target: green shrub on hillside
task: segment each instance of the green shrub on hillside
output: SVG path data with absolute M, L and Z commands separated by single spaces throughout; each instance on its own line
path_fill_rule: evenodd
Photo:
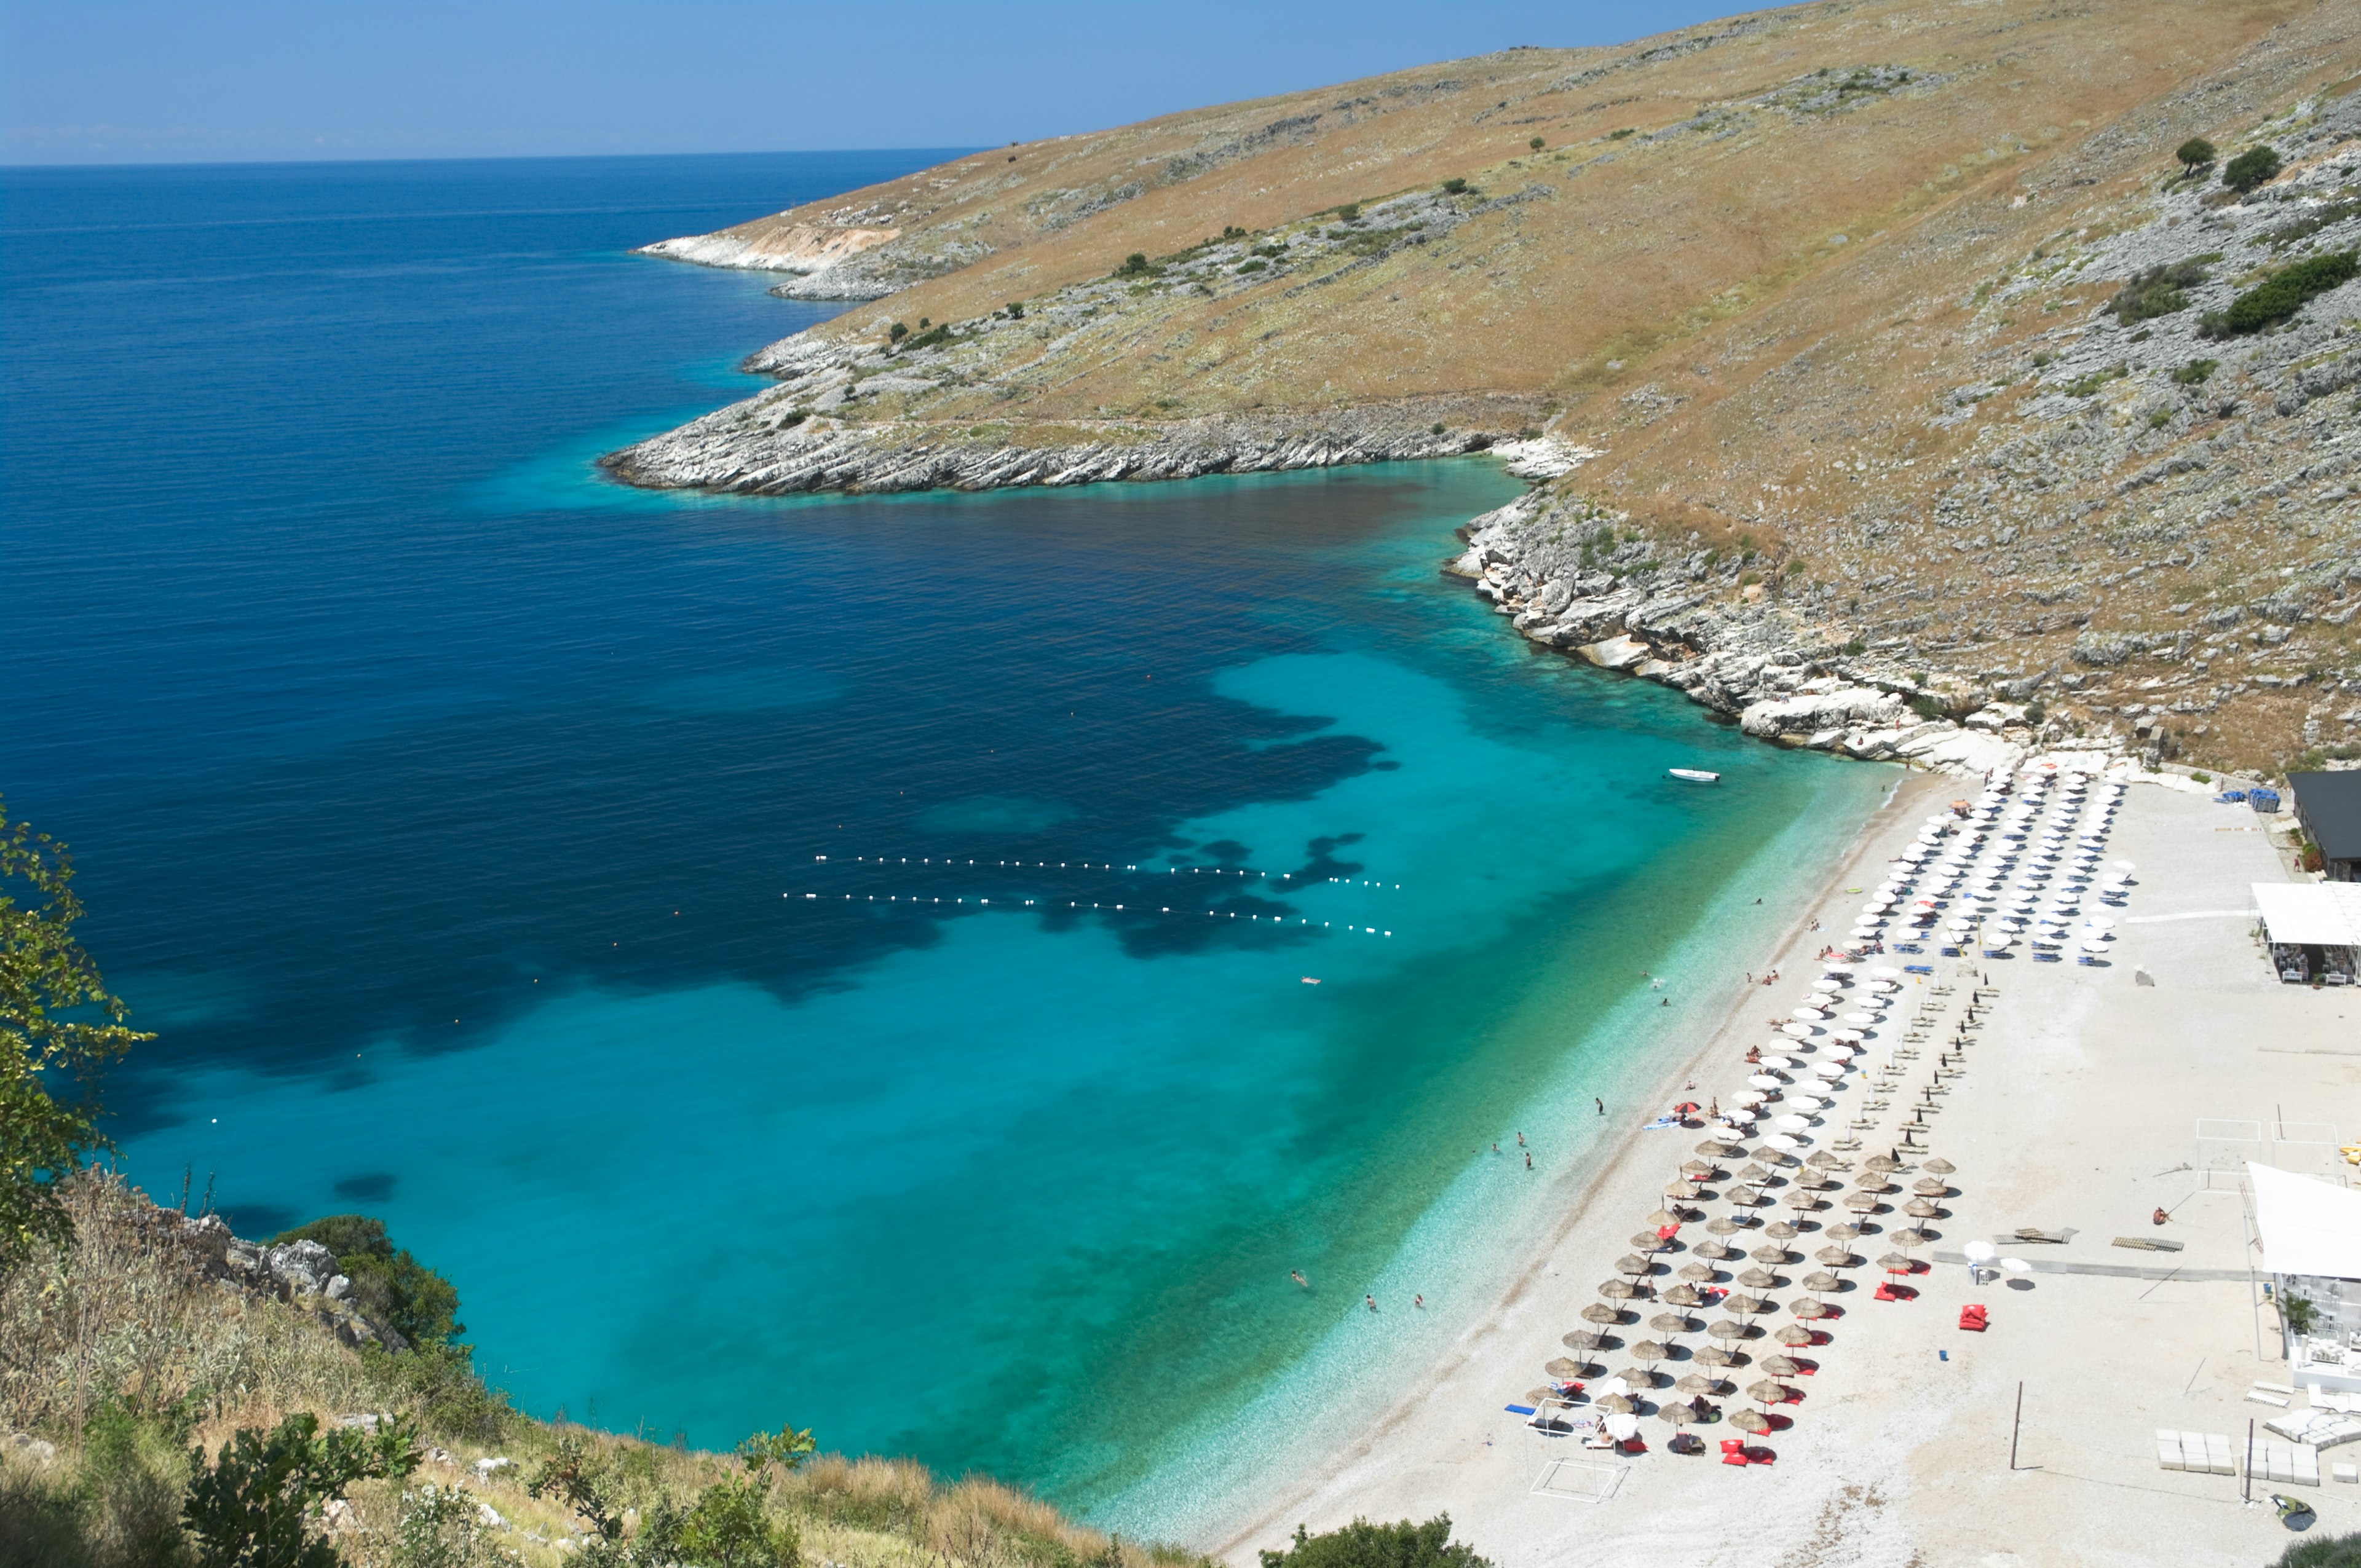
M 357 1214 L 325 1216 L 276 1235 L 268 1245 L 276 1246 L 304 1239 L 318 1242 L 336 1256 L 338 1269 L 350 1279 L 353 1303 L 370 1321 L 392 1328 L 413 1345 L 446 1342 L 466 1330 L 456 1319 L 459 1298 L 450 1280 L 420 1264 L 407 1250 L 396 1249 L 380 1220 Z
M 2200 328 L 2210 336 L 2251 334 L 2292 316 L 2310 300 L 2361 275 L 2361 254 L 2349 251 L 2313 257 L 2278 270 L 2254 288 L 2237 296 L 2223 313 L 2208 313 Z
M 2211 142 L 2201 137 L 2189 138 L 2177 148 L 2175 156 L 2187 170 L 2194 171 L 2213 162 L 2216 156 L 2216 149 Z
M 2123 323 L 2128 324 L 2185 310 L 2191 302 L 2182 290 L 2206 281 L 2208 275 L 2204 266 L 2192 259 L 2147 269 L 2131 279 L 2114 297 L 2108 307 Z
M 2219 366 L 2218 359 L 2200 358 L 2188 362 L 2171 373 L 2171 379 L 2179 385 L 2194 386 L 2203 383 Z
M 1289 1550 L 1258 1552 L 1261 1568 L 1493 1568 L 1489 1561 L 1477 1554 L 1471 1546 L 1450 1541 L 1451 1523 L 1448 1514 L 1441 1514 L 1420 1525 L 1405 1519 L 1390 1525 L 1375 1525 L 1362 1518 L 1341 1529 L 1313 1537 L 1300 1524 Z
M 2240 192 L 2251 192 L 2277 176 L 2282 167 L 2281 159 L 2275 150 L 2266 145 L 2251 148 L 2233 159 L 2223 168 L 2222 183 Z
M 1444 193 L 1454 195 L 1465 193 L 1469 190 L 1469 183 L 1465 178 L 1455 177 L 1443 181 L 1441 188 Z
M 1154 266 L 1144 252 L 1129 253 L 1112 276 L 1120 279 L 1151 277 L 1159 275 L 1160 270 Z

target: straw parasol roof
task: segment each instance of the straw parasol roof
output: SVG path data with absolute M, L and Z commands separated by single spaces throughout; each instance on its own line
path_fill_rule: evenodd
M 1724 1387 L 1719 1379 L 1697 1373 L 1691 1373 L 1681 1377 L 1675 1386 L 1676 1390 L 1693 1398 L 1719 1393 Z
M 1724 1300 L 1724 1310 L 1742 1316 L 1758 1314 L 1773 1310 L 1773 1303 L 1763 1299 L 1739 1293 L 1733 1293 Z
M 1567 1349 L 1586 1353 L 1598 1348 L 1607 1337 L 1598 1332 L 1587 1330 L 1571 1332 L 1562 1336 L 1562 1343 Z
M 1652 1389 L 1654 1386 L 1653 1373 L 1635 1366 L 1627 1366 L 1614 1375 L 1615 1379 L 1620 1380 L 1627 1388 Z
M 1758 1365 L 1761 1371 L 1767 1376 L 1776 1378 L 1784 1378 L 1797 1376 L 1801 1369 L 1797 1364 L 1784 1355 L 1774 1354 L 1763 1357 Z
M 1727 1341 L 1746 1338 L 1749 1332 L 1743 1324 L 1729 1320 L 1720 1320 L 1709 1324 L 1706 1332 L 1716 1338 Z
M 1750 1182 L 1759 1182 L 1770 1179 L 1773 1172 L 1759 1164 L 1751 1163 L 1738 1172 L 1739 1179 Z
M 1716 1261 L 1724 1260 L 1740 1255 L 1736 1250 L 1718 1241 L 1708 1241 L 1691 1249 L 1697 1257 Z
M 1763 1268 L 1756 1267 L 1748 1269 L 1738 1276 L 1738 1282 L 1752 1289 L 1765 1289 L 1773 1288 L 1777 1284 L 1776 1277 Z
M 1792 1346 L 1806 1345 L 1812 1343 L 1814 1336 L 1810 1331 L 1797 1324 L 1787 1324 L 1780 1327 L 1773 1335 L 1781 1343 Z
M 1906 1248 L 1929 1244 L 1935 1239 L 1934 1235 L 1919 1225 L 1898 1230 L 1893 1233 L 1892 1239 Z
M 1676 1312 L 1662 1312 L 1649 1319 L 1649 1326 L 1659 1333 L 1672 1335 L 1694 1332 L 1696 1324 L 1686 1314 Z
M 1669 1354 L 1668 1348 L 1657 1341 L 1643 1340 L 1634 1343 L 1631 1348 L 1631 1354 L 1642 1362 L 1652 1363 L 1665 1359 Z
M 1956 1173 L 1957 1168 L 1947 1160 L 1938 1157 L 1924 1162 L 1923 1168 L 1934 1175 L 1946 1177 Z
M 1674 1286 L 1660 1293 L 1659 1299 L 1668 1306 L 1685 1308 L 1697 1305 L 1701 1297 L 1693 1286 L 1686 1283 Z
M 1718 1217 L 1706 1224 L 1708 1234 L 1719 1236 L 1732 1234 L 1744 1228 L 1734 1220 L 1728 1217 Z
M 1855 1179 L 1854 1185 L 1860 1190 L 1877 1193 L 1889 1192 L 1895 1190 L 1895 1186 L 1883 1173 L 1869 1172 Z
M 1578 1376 L 1587 1364 L 1568 1357 L 1562 1356 L 1553 1359 L 1544 1365 L 1544 1372 L 1555 1377 L 1569 1378 Z
M 1619 1260 L 1616 1266 L 1619 1273 L 1634 1276 L 1644 1275 L 1652 1269 L 1653 1264 L 1646 1258 L 1637 1255 L 1628 1255 Z
M 1744 1153 L 1742 1146 L 1734 1145 L 1724 1141 L 1708 1139 L 1696 1146 L 1697 1154 L 1711 1158 L 1734 1158 Z
M 1833 1275 L 1824 1272 L 1815 1272 L 1806 1277 L 1803 1283 L 1807 1289 L 1816 1292 L 1827 1292 L 1841 1289 L 1843 1282 Z
M 1723 1367 L 1733 1365 L 1739 1359 L 1732 1352 L 1719 1345 L 1708 1345 L 1697 1351 L 1693 1358 L 1696 1363 L 1708 1366 Z
M 1752 1250 L 1750 1255 L 1759 1263 L 1775 1266 L 1788 1263 L 1793 1255 L 1786 1246 L 1773 1244 L 1767 1244 Z
M 1603 1303 L 1592 1303 L 1583 1309 L 1580 1315 L 1587 1321 L 1603 1324 L 1619 1323 L 1623 1316 L 1618 1310 Z
M 1857 1213 L 1870 1213 L 1881 1207 L 1877 1194 L 1869 1192 L 1857 1192 L 1848 1196 L 1844 1201 L 1847 1209 Z
M 1665 1250 L 1670 1245 L 1669 1239 L 1656 1234 L 1653 1231 L 1637 1233 L 1631 1238 L 1630 1245 L 1639 1251 L 1651 1254 Z M 1668 1220 L 1664 1223 L 1675 1223 Z
M 1528 1390 L 1524 1397 L 1526 1402 L 1537 1406 L 1546 1400 L 1556 1400 L 1564 1398 L 1556 1388 L 1545 1386 Z
M 1634 1286 L 1624 1280 L 1615 1279 L 1600 1283 L 1597 1293 L 1609 1300 L 1623 1300 L 1631 1299 L 1636 1293 Z
M 1666 1401 L 1657 1410 L 1657 1415 L 1667 1423 L 1677 1427 L 1689 1424 L 1697 1419 L 1697 1413 L 1689 1404 L 1680 1401 Z
M 1902 1168 L 1902 1162 L 1888 1155 L 1873 1155 L 1862 1162 L 1864 1168 L 1872 1172 L 1891 1172 Z
M 1747 1394 L 1750 1398 L 1767 1405 L 1784 1402 L 1789 1392 L 1785 1386 L 1771 1378 L 1764 1378 L 1748 1387 Z
M 1742 1409 L 1736 1412 L 1730 1418 L 1730 1423 L 1741 1431 L 1758 1435 L 1771 1431 L 1771 1424 L 1766 1418 L 1751 1409 Z
M 1833 1168 L 1841 1166 L 1842 1162 L 1838 1157 L 1825 1150 L 1820 1150 L 1807 1157 L 1806 1163 L 1811 1166 L 1824 1169 Z
M 1829 1316 L 1832 1310 L 1825 1302 L 1808 1299 L 1793 1304 L 1791 1310 L 1799 1319 L 1815 1320 Z
M 1818 1250 L 1814 1255 L 1817 1261 L 1831 1268 L 1839 1268 L 1856 1266 L 1861 1260 L 1848 1248 L 1841 1245 L 1832 1245 Z
M 1932 1198 L 1946 1196 L 1949 1190 L 1949 1183 L 1939 1178 L 1928 1177 L 1913 1183 L 1912 1190 L 1922 1196 Z
M 1840 1223 L 1826 1228 L 1822 1234 L 1828 1239 L 1838 1242 L 1849 1242 L 1858 1239 L 1862 1234 L 1860 1228 L 1850 1223 Z
M 1938 1217 L 1942 1212 L 1936 1204 L 1925 1198 L 1914 1198 L 1904 1206 L 1904 1213 L 1916 1219 L 1926 1219 Z
M 1694 1158 L 1683 1163 L 1679 1168 L 1686 1175 L 1701 1178 L 1711 1174 L 1717 1169 L 1716 1166 L 1708 1160 Z
M 1628 1397 L 1621 1395 L 1609 1395 L 1594 1401 L 1597 1408 L 1615 1414 L 1631 1414 L 1635 1409 L 1633 1401 Z
M 1822 1201 L 1816 1192 L 1799 1186 L 1796 1190 L 1789 1193 L 1784 1201 L 1790 1207 L 1799 1212 L 1814 1212 L 1821 1206 Z
M 1767 1236 L 1781 1240 L 1791 1239 L 1802 1234 L 1796 1227 L 1784 1221 L 1774 1221 L 1764 1227 L 1763 1234 Z
M 1684 1216 L 1663 1207 L 1646 1216 L 1644 1223 L 1655 1226 L 1675 1225 L 1684 1223 Z
M 1719 1272 L 1706 1262 L 1693 1262 L 1681 1267 L 1679 1271 L 1682 1279 L 1701 1283 L 1713 1281 Z M 1677 1300 L 1669 1290 L 1664 1293 L 1664 1299 L 1680 1304 L 1694 1304 L 1695 1293 L 1692 1288 L 1689 1300 Z M 1675 1290 L 1690 1287 L 1675 1287 Z
M 1878 1267 L 1890 1272 L 1907 1272 L 1911 1266 L 1910 1260 L 1900 1253 L 1889 1253 L 1878 1258 Z
M 1818 1171 L 1806 1170 L 1793 1179 L 1793 1184 L 1796 1188 L 1817 1191 L 1828 1190 L 1841 1185 L 1833 1177 Z

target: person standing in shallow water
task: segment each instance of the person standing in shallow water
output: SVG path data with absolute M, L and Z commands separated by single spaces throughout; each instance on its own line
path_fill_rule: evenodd
M 1595 1098 L 1595 1102 L 1598 1111 L 1598 1114 L 1603 1117 L 1605 1113 L 1603 1099 Z
M 1378 1309 L 1373 1294 L 1364 1296 L 1367 1310 L 1372 1313 L 1376 1312 Z

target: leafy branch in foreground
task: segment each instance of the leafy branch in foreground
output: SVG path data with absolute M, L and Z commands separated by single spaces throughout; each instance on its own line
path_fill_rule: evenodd
M 267 1437 L 251 1429 L 240 1429 L 210 1465 L 202 1445 L 191 1451 L 192 1478 L 183 1517 L 199 1541 L 199 1568 L 336 1568 L 341 1560 L 332 1545 L 311 1531 L 310 1510 L 340 1496 L 359 1480 L 407 1476 L 422 1461 L 414 1430 L 402 1420 L 387 1421 L 374 1431 L 342 1427 L 321 1433 L 316 1417 L 302 1413 L 289 1416 Z
M 1340 1530 L 1312 1536 L 1300 1524 L 1289 1550 L 1258 1552 L 1261 1568 L 1494 1568 L 1489 1561 L 1477 1554 L 1471 1546 L 1450 1541 L 1452 1524 L 1446 1512 L 1418 1525 L 1405 1519 L 1390 1525 L 1377 1525 L 1360 1518 Z
M 98 1128 L 97 1075 L 136 1042 L 153 1037 L 126 1027 L 125 1003 L 106 991 L 98 969 L 71 933 L 83 908 L 71 888 L 72 866 L 65 846 L 7 817 L 0 801 L 0 1268 L 12 1266 L 42 1242 L 64 1242 L 72 1233 L 57 1186 L 92 1152 L 110 1146 Z M 79 1091 L 72 1103 L 60 1103 L 51 1091 L 66 1079 Z M 18 883 L 29 891 L 19 904 Z

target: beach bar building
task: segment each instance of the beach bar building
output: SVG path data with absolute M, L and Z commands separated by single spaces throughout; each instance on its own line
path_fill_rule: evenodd
M 2361 1391 L 2361 1190 L 2250 1162 L 2248 1167 L 2266 1266 L 2273 1277 L 2274 1298 L 2279 1301 L 2291 1385 L 2340 1394 Z M 2299 1317 L 2307 1322 L 2301 1332 L 2292 1325 Z
M 2307 839 L 2320 850 L 2323 874 L 2331 883 L 2361 883 L 2361 770 L 2291 773 L 2288 779 L 2294 796 L 2294 814 Z
M 2252 895 L 2274 968 L 2283 981 L 2299 983 L 2318 980 L 2330 984 L 2352 984 L 2361 978 L 2361 882 L 2308 883 L 2252 883 Z

